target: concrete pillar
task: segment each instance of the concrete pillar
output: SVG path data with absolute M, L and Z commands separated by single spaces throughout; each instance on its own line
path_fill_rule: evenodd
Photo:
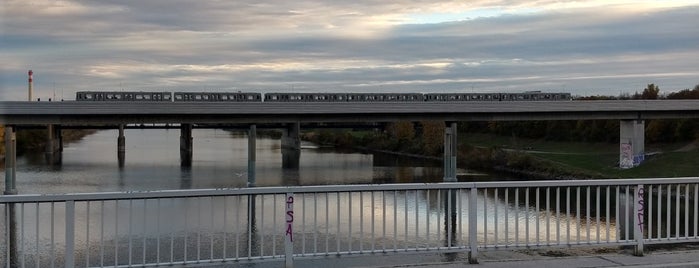
M 457 139 L 457 126 L 456 122 L 447 122 L 446 124 L 444 140 L 444 155 L 443 159 L 444 165 L 444 175 L 443 182 L 457 182 L 456 173 Z
M 252 124 L 250 127 L 248 133 L 248 173 L 247 171 L 248 176 L 247 187 L 255 187 L 256 183 L 256 175 L 255 171 L 256 167 L 256 125 Z
M 285 129 L 283 130 L 283 134 L 281 140 L 282 162 L 282 169 L 298 169 L 300 164 L 300 123 L 298 122 L 293 123 L 287 124 Z
M 299 169 L 300 163 L 300 150 L 290 149 L 286 149 L 282 148 L 281 150 L 282 154 L 282 168 L 284 169 L 291 170 L 295 170 Z
M 5 126 L 5 186 L 4 195 L 12 195 L 17 194 L 16 185 L 16 135 L 15 130 L 13 126 Z
M 193 145 L 192 128 L 192 124 L 181 124 L 180 131 L 181 129 L 180 146 L 181 166 L 191 166 L 193 157 Z
M 623 169 L 634 168 L 644 161 L 645 154 L 644 149 L 644 131 L 645 125 L 643 120 L 620 120 L 620 150 L 619 167 Z
M 117 148 L 117 155 L 118 159 L 119 167 L 124 167 L 125 161 L 125 149 L 126 151 L 125 144 L 124 125 L 119 125 L 119 133 L 117 143 L 118 143 Z
M 300 123 L 298 122 L 287 124 L 285 129 L 283 130 L 283 134 L 281 140 L 281 145 L 282 149 L 287 149 L 300 150 Z
M 60 125 L 47 125 L 47 137 L 45 151 L 46 154 L 53 154 L 61 152 L 63 147 L 62 144 L 62 138 Z

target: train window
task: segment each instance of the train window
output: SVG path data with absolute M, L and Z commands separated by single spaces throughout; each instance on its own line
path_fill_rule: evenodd
M 194 99 L 197 100 L 201 100 L 202 96 L 197 94 L 198 95 L 194 95 Z
M 151 95 L 145 95 L 142 97 L 146 100 L 151 100 Z
M 167 93 L 164 95 L 164 99 L 166 100 L 170 100 L 171 99 L 171 95 Z
M 141 95 L 136 95 L 136 100 L 142 100 L 143 98 L 143 96 Z
M 122 95 L 120 94 L 118 94 L 114 96 L 114 99 L 119 100 L 120 100 L 122 99 Z

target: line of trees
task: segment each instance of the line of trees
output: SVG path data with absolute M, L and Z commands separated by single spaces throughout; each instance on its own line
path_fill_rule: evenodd
M 578 120 L 576 121 L 543 121 L 499 122 L 471 122 L 462 125 L 460 131 L 488 133 L 500 135 L 509 135 L 526 138 L 539 138 L 556 141 L 617 142 L 619 138 L 619 120 Z M 646 120 L 645 140 L 649 142 L 676 142 L 689 141 L 699 138 L 699 119 L 659 119 L 659 120 Z M 699 84 L 693 88 L 667 94 L 660 94 L 660 88 L 654 84 L 648 84 L 642 92 L 631 95 L 611 96 L 597 96 L 581 97 L 576 100 L 608 100 L 631 99 L 699 99 Z

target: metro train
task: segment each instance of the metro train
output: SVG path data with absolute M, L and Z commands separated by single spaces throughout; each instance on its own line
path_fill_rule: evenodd
M 431 102 L 476 101 L 563 101 L 572 100 L 571 93 L 548 93 L 537 91 L 532 91 L 520 93 L 264 93 L 242 92 L 138 92 L 132 91 L 124 92 L 80 91 L 76 93 L 76 101 L 124 101 L 137 102 L 141 101 L 152 102 Z

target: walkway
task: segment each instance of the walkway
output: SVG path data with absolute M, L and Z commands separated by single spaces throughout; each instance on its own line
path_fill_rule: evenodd
M 624 250 L 617 247 L 601 248 L 597 247 L 592 248 L 555 249 L 500 251 L 481 252 L 479 258 L 480 263 L 473 265 L 467 263 L 466 254 L 454 254 L 450 256 L 443 254 L 426 254 L 410 255 L 397 254 L 382 256 L 344 256 L 340 258 L 330 257 L 323 259 L 317 259 L 295 260 L 295 267 L 324 267 L 328 268 L 351 267 L 384 268 L 455 268 L 459 267 L 486 268 L 550 268 L 563 267 L 567 268 L 618 267 L 699 267 L 699 245 L 678 245 L 668 245 L 661 249 L 657 249 L 647 253 L 642 257 L 633 256 L 631 250 Z M 241 267 L 282 267 L 284 263 L 276 262 L 245 264 Z M 214 266 L 218 267 L 234 267 L 232 266 Z

